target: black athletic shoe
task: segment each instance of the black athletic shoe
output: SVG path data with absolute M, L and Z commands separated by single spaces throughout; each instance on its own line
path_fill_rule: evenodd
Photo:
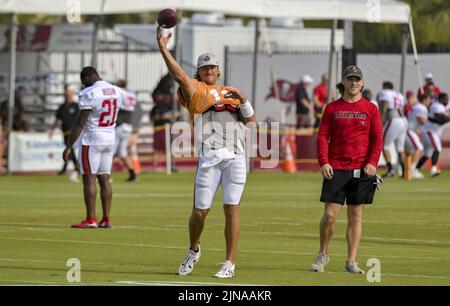
M 395 171 L 391 170 L 392 171 L 387 172 L 381 176 L 384 178 L 393 177 L 395 177 L 396 173 L 395 175 Z

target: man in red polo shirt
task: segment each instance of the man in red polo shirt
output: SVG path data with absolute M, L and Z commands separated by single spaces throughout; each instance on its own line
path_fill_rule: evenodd
M 321 79 L 321 83 L 314 88 L 313 93 L 314 110 L 315 114 L 315 119 L 314 128 L 318 128 L 320 125 L 320 120 L 322 116 L 322 114 L 327 102 L 327 97 L 328 93 L 327 90 L 327 86 L 329 78 L 328 74 L 323 74 Z
M 371 204 L 378 182 L 376 171 L 383 144 L 383 129 L 378 109 L 375 105 L 362 97 L 364 83 L 362 71 L 357 66 L 351 65 L 344 70 L 342 81 L 336 86 L 342 97 L 326 106 L 322 119 L 318 136 L 318 154 L 321 171 L 324 178 L 320 201 L 325 203 L 324 213 L 320 223 L 320 251 L 315 262 L 312 266 L 312 271 L 323 272 L 325 265 L 329 262 L 328 247 L 335 230 L 336 219 L 342 207 L 346 202 L 348 223 L 347 228 L 348 256 L 345 266 L 346 273 L 363 274 L 363 270 L 359 268 L 355 260 L 361 236 L 363 204 Z

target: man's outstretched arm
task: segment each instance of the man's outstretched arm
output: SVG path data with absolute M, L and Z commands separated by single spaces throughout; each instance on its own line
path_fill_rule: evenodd
M 192 83 L 191 79 L 182 68 L 176 61 L 168 50 L 167 45 L 173 33 L 170 33 L 167 37 L 163 35 L 160 27 L 157 27 L 156 31 L 158 44 L 160 52 L 163 57 L 170 74 L 175 81 L 180 85 L 181 91 L 183 97 L 186 101 L 190 101 L 195 92 L 195 88 Z

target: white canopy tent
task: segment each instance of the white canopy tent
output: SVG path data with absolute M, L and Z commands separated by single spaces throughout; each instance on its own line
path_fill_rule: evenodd
M 348 20 L 365 22 L 370 21 L 371 15 L 375 16 L 376 22 L 387 23 L 408 23 L 410 18 L 410 9 L 407 4 L 392 0 L 292 0 L 207 0 L 135 0 L 129 1 L 115 0 L 0 0 L 0 13 L 65 15 L 69 9 L 79 8 L 82 15 L 133 13 L 156 11 L 169 7 L 176 9 L 189 11 L 222 12 L 229 15 L 255 17 L 295 17 L 307 20 L 329 19 Z
M 11 58 L 9 107 L 9 131 L 12 127 L 12 110 L 14 106 L 15 54 L 15 46 L 17 27 L 17 15 L 26 14 L 68 15 L 72 14 L 87 15 L 120 14 L 129 13 L 156 12 L 168 7 L 181 11 L 204 12 L 218 12 L 227 15 L 252 17 L 256 19 L 254 67 L 253 74 L 254 81 L 257 73 L 256 62 L 259 32 L 259 18 L 288 17 L 306 20 L 334 20 L 333 25 L 332 40 L 336 25 L 336 20 L 346 20 L 362 22 L 405 24 L 409 26 L 417 66 L 419 86 L 421 78 L 412 25 L 410 6 L 400 1 L 389 0 L 244 0 L 148 0 L 132 0 L 128 1 L 116 0 L 0 0 L 0 14 L 11 14 L 12 23 L 10 38 Z M 331 41 L 330 54 L 330 70 L 331 66 L 334 42 Z M 406 53 L 407 41 L 403 41 L 403 63 Z M 253 88 L 252 99 L 255 95 L 255 84 Z M 405 40 L 410 38 L 404 36 Z M 95 51 L 95 41 L 93 45 Z M 179 35 L 175 36 L 179 39 Z

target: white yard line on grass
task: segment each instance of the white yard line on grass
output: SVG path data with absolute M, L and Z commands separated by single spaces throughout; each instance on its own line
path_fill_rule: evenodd
M 243 284 L 225 283 L 203 282 L 192 282 L 170 281 L 144 281 L 146 282 L 138 281 L 116 281 L 115 283 L 119 284 L 140 285 L 165 286 L 173 286 L 190 285 L 194 286 L 199 285 L 221 285 L 244 286 L 269 286 L 271 285 L 257 284 Z M 381 277 L 382 276 L 391 277 L 410 277 L 419 278 L 442 279 L 449 279 L 450 281 L 450 276 L 430 275 L 408 274 L 382 273 Z M 22 259 L 4 258 L 0 258 L 0 261 L 19 262 L 42 263 L 54 263 L 54 261 L 41 260 L 33 259 Z M 11 282 L 32 283 L 39 284 L 60 285 L 60 283 L 46 282 L 33 281 L 19 280 L 1 280 L 0 278 L 0 282 Z M 335 274 L 349 274 L 344 272 L 337 272 L 327 271 L 324 273 Z M 88 264 L 102 265 L 106 266 L 109 264 L 101 263 L 97 263 L 89 262 Z M 266 252 L 256 251 L 259 253 L 287 253 L 285 252 Z M 101 284 L 97 284 L 89 283 L 89 285 L 103 285 Z M 311 254 L 303 254 L 306 255 L 311 256 Z M 215 251 L 221 251 L 220 249 Z M 248 250 L 247 253 L 251 253 Z M 388 257 L 386 256 L 380 256 L 383 257 Z
M 62 243 L 67 243 L 97 245 L 104 245 L 115 246 L 132 247 L 149 248 L 164 249 L 168 249 L 183 250 L 187 248 L 185 247 L 166 246 L 138 243 L 116 243 L 112 242 L 92 241 L 66 240 L 45 239 L 41 238 L 22 238 L 4 237 L 0 237 L 0 240 L 21 241 L 34 241 L 39 242 Z M 277 254 L 299 256 L 309 256 L 313 257 L 315 255 L 312 253 L 288 252 L 289 251 L 276 251 L 254 250 L 248 250 L 242 249 L 238 252 L 244 253 L 248 253 L 252 254 L 256 253 L 263 254 Z M 428 260 L 450 260 L 450 257 L 418 257 L 400 256 L 378 255 L 364 255 L 368 258 L 374 257 L 379 258 L 394 258 Z M 215 252 L 223 252 L 223 249 L 208 248 L 208 251 Z M 343 257 L 347 255 L 343 254 L 333 254 L 333 256 Z
M 83 282 L 77 283 L 68 283 L 54 282 L 38 281 L 20 280 L 16 280 L 0 279 L 0 283 L 8 283 L 4 286 L 26 286 L 30 285 L 37 286 L 109 286 L 112 284 L 108 283 L 88 283 L 90 282 L 84 283 Z M 24 285 L 17 285 L 13 283 L 20 283 Z
M 19 283 L 37 285 L 44 285 L 42 286 L 49 285 L 59 286 L 62 285 L 67 285 L 67 282 L 66 284 L 54 282 L 37 281 L 21 280 L 12 280 L 4 279 L 6 280 L 0 279 L 0 282 L 3 283 L 9 283 L 11 286 L 15 286 L 17 285 L 11 285 L 12 283 Z
M 371 237 L 365 236 L 361 239 L 364 241 L 387 241 L 394 242 L 415 243 L 419 243 L 429 245 L 445 245 L 450 244 L 450 241 L 425 240 L 414 239 L 398 238 L 376 237 Z M 269 234 L 286 236 L 290 236 L 309 237 L 318 238 L 318 234 L 299 233 L 283 232 L 277 232 L 271 231 L 263 232 L 265 231 L 260 231 L 260 233 L 265 233 Z M 344 238 L 345 240 L 345 235 L 335 235 L 334 237 Z
M 382 221 L 374 220 L 364 220 L 363 223 L 368 224 L 383 224 L 406 225 L 427 225 L 446 226 L 450 226 L 450 223 L 439 223 L 423 221 L 405 220 L 386 220 Z M 304 223 L 318 223 L 321 221 L 318 219 L 300 219 L 301 222 L 272 222 L 259 221 L 255 222 L 256 224 L 267 225 L 280 225 L 299 226 L 304 225 Z M 346 224 L 348 220 L 342 219 L 338 219 L 336 223 L 342 223 Z M 298 218 L 294 220 L 298 220 Z
M 18 230 L 27 230 L 44 231 L 55 232 L 53 231 L 63 232 L 71 228 L 66 224 L 40 224 L 24 223 L 20 223 L 0 222 L 0 227 L 3 226 L 9 228 L 14 228 Z M 183 225 L 167 225 L 164 227 L 149 227 L 135 226 L 132 225 L 128 226 L 114 226 L 115 229 L 125 229 L 148 230 L 185 230 L 187 226 Z M 24 227 L 18 228 L 15 226 L 29 226 L 31 225 L 35 225 L 38 227 Z M 48 228 L 44 228 L 41 226 L 48 226 Z M 5 230 L 5 232 L 15 232 L 11 231 Z M 2 231 L 0 228 L 0 232 Z
M 215 286 L 273 286 L 275 285 L 259 284 L 253 284 L 231 283 L 225 283 L 203 282 L 191 282 L 169 281 L 115 281 L 116 284 L 138 285 L 155 286 Z M 408 274 L 396 274 L 382 273 L 380 277 L 399 277 L 416 278 L 439 279 L 450 280 L 449 276 L 422 275 Z M 345 272 L 332 272 L 328 271 L 324 273 L 333 274 L 341 274 L 339 275 L 350 274 Z
M 407 274 L 395 274 L 385 273 L 381 273 L 381 277 L 406 277 L 421 278 L 440 279 L 446 279 L 450 280 L 450 276 L 428 275 Z M 350 273 L 346 272 L 336 272 L 326 271 L 323 273 L 332 274 L 346 274 L 350 275 Z
M 170 193 L 135 193 L 131 194 L 123 193 L 115 193 L 113 197 L 122 198 L 179 198 L 192 197 L 192 193 L 187 193 L 183 194 L 177 193 L 178 194 Z M 14 196 L 14 198 L 20 197 L 43 198 L 81 198 L 83 197 L 82 193 L 70 194 L 71 193 L 65 194 L 33 194 L 31 197 L 29 194 L 23 193 L 22 194 L 13 192 L 8 192 L 0 191 L 0 195 L 4 196 L 7 195 Z
M 208 286 L 212 285 L 219 286 L 271 286 L 273 285 L 255 284 L 230 283 L 201 282 L 191 282 L 171 281 L 117 281 L 114 283 L 119 284 L 137 285 L 158 286 Z
M 370 240 L 377 241 L 388 241 L 395 242 L 416 243 L 436 245 L 445 245 L 450 244 L 450 241 L 425 240 L 415 239 L 398 238 L 376 237 L 371 237 L 365 236 L 362 240 L 372 241 Z M 317 238 L 317 234 L 304 233 L 298 234 L 299 233 L 283 232 L 275 232 L 271 231 L 267 233 L 278 235 L 296 236 L 311 237 Z M 37 239 L 34 241 L 62 242 L 85 243 L 90 243 L 107 244 L 110 242 L 89 242 L 83 241 L 61 240 L 41 239 Z M 32 238 L 20 238 L 0 237 L 0 239 L 9 240 L 13 240 L 30 239 Z M 119 243 L 115 245 L 131 246 L 141 246 L 136 244 L 123 244 Z M 171 230 L 175 230 L 171 228 L 156 227 L 156 229 Z M 336 235 L 336 237 L 345 238 L 345 236 L 340 236 Z M 263 231 L 259 231 L 260 233 L 264 233 Z M 94 229 L 87 229 L 90 230 L 96 230 Z M 114 245 L 112 242 L 111 245 Z
M 411 243 L 436 244 L 450 244 L 450 241 L 426 240 L 414 239 L 398 238 L 376 237 L 365 236 L 363 239 L 365 240 L 402 242 Z M 115 226 L 115 228 L 131 229 L 146 230 L 144 229 L 153 230 L 182 230 L 183 228 L 176 225 L 172 225 L 169 227 L 151 227 L 129 226 L 123 225 L 125 226 Z M 0 222 L 0 225 L 25 225 L 23 226 L 32 225 L 58 227 L 62 227 L 66 228 L 68 225 L 54 224 L 42 224 L 22 223 L 18 223 Z M 273 222 L 255 222 L 256 224 L 265 225 L 292 225 L 296 226 L 303 225 L 300 223 Z M 278 232 L 270 231 L 270 234 L 281 235 L 295 236 L 299 235 L 298 233 L 288 232 Z M 301 236 L 310 237 L 317 237 L 317 234 L 302 233 Z M 36 230 L 46 231 L 47 229 L 38 227 L 34 229 Z M 32 230 L 35 228 L 21 228 L 28 230 Z M 220 224 L 215 224 L 211 224 L 212 225 L 223 226 Z M 66 231 L 63 229 L 58 229 L 58 231 Z M 55 231 L 52 228 L 51 231 Z
M 168 246 L 154 245 L 138 243 L 115 243 L 111 242 L 91 241 L 68 240 L 45 239 L 41 238 L 22 238 L 4 237 L 0 237 L 0 240 L 23 241 L 49 242 L 64 243 L 82 244 L 99 245 L 121 246 L 130 247 L 143 247 L 150 248 L 173 249 L 185 249 L 185 247 L 176 247 Z M 86 229 L 89 230 L 96 230 L 94 229 Z
M 65 227 L 68 225 L 58 224 L 45 224 L 29 223 L 25 223 L 7 222 L 0 222 L 0 226 L 3 225 L 12 225 L 29 226 L 36 226 L 41 227 L 45 226 L 52 227 Z

